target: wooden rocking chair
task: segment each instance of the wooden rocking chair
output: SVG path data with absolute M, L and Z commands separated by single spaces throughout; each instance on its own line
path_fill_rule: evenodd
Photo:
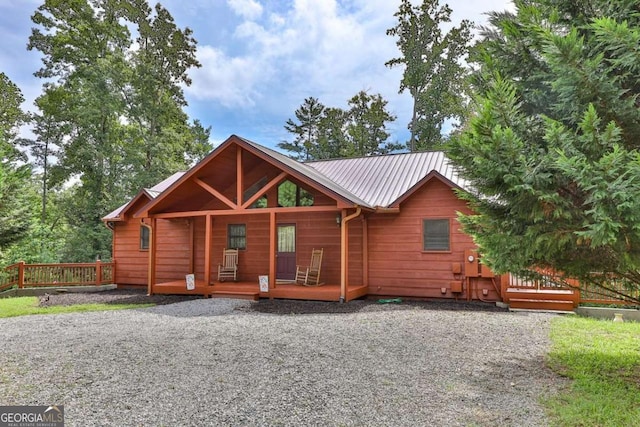
M 323 249 L 313 249 L 310 264 L 308 267 L 297 266 L 295 282 L 297 284 L 308 286 L 317 286 L 321 285 L 320 280 L 320 272 L 323 254 Z
M 237 280 L 238 249 L 224 249 L 223 252 L 223 263 L 218 265 L 218 279 L 221 283 L 227 279 Z

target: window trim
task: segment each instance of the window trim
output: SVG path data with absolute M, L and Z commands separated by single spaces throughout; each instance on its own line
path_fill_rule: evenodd
M 247 244 L 247 228 L 246 223 L 228 223 L 227 226 L 227 249 L 231 249 L 246 250 Z M 244 238 L 244 247 L 239 247 L 231 245 L 231 238 Z M 237 227 L 242 226 L 244 231 L 244 235 L 233 235 L 232 237 L 231 231 L 232 227 Z
M 150 229 L 143 225 L 140 225 L 139 246 L 139 250 L 145 252 L 149 250 L 150 242 Z
M 451 229 L 452 231 L 451 222 L 451 218 L 445 217 L 435 217 L 431 218 L 422 218 L 422 252 L 427 253 L 452 253 L 452 236 Z M 427 221 L 447 221 L 448 229 L 448 249 L 426 249 L 426 225 Z

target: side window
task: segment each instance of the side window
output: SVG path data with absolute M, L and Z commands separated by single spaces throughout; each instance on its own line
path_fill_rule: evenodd
M 148 227 L 140 226 L 140 250 L 148 250 L 149 248 L 149 231 Z
M 449 219 L 425 219 L 423 222 L 423 251 L 450 251 L 450 223 Z
M 246 224 L 229 224 L 228 229 L 227 238 L 228 236 L 227 245 L 227 249 L 240 249 L 242 250 L 246 249 Z

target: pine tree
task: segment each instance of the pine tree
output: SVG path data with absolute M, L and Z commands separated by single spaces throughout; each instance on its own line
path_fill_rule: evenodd
M 535 275 L 542 269 L 550 268 L 588 284 L 608 288 L 612 276 L 626 287 L 622 292 L 629 300 L 640 302 L 640 104 L 640 36 L 637 4 L 626 0 L 573 2 L 556 0 L 516 0 L 516 13 L 493 13 L 474 54 L 479 66 L 474 79 L 478 92 L 475 111 L 463 135 L 451 143 L 449 154 L 476 193 L 463 194 L 477 214 L 461 217 L 465 229 L 473 235 L 488 264 L 497 272 Z

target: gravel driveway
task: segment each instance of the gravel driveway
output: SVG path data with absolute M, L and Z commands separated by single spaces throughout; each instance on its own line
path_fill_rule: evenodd
M 428 305 L 380 305 L 351 302 L 353 309 L 347 313 L 275 314 L 258 310 L 263 303 L 218 299 L 201 299 L 141 309 L 0 319 L 0 404 L 64 404 L 66 426 L 204 426 L 208 425 L 277 426 L 439 426 L 548 425 L 537 399 L 554 394 L 563 382 L 544 366 L 544 356 L 549 346 L 548 331 L 551 314 L 437 310 L 428 309 Z

